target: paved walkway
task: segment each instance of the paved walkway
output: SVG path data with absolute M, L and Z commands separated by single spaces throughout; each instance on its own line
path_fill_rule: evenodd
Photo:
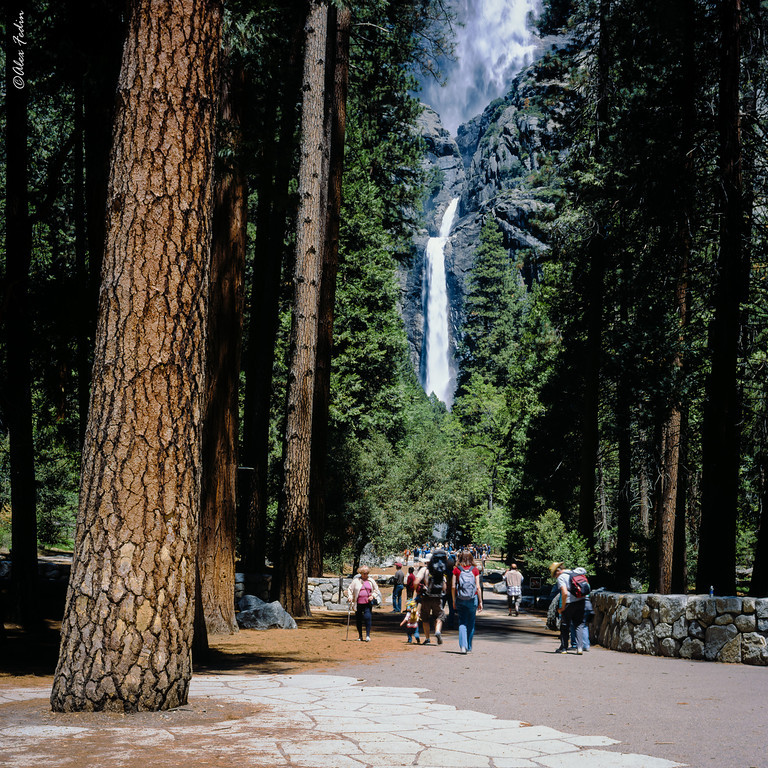
M 88 754 L 89 764 L 105 767 L 138 763 L 146 758 L 146 765 L 211 765 L 322 768 L 398 768 L 408 766 L 429 768 L 671 768 L 680 764 L 647 756 L 604 751 L 599 748 L 617 743 L 608 737 L 568 734 L 546 726 L 511 720 L 435 702 L 423 688 L 361 686 L 355 678 L 329 675 L 303 675 L 227 676 L 195 676 L 190 690 L 190 702 L 196 701 L 200 718 L 210 711 L 214 716 L 198 722 L 173 722 L 184 710 L 155 715 L 153 727 L 129 719 L 106 715 L 77 725 L 78 717 L 70 715 L 67 724 L 0 721 L 0 762 L 13 767 L 79 765 L 77 755 Z M 45 689 L 25 688 L 0 694 L 0 704 L 44 698 Z M 216 721 L 216 702 L 258 706 L 236 718 Z M 94 750 L 88 741 L 98 738 L 103 747 Z
M 331 669 L 332 674 L 264 675 L 194 675 L 188 706 L 168 712 L 124 716 L 106 713 L 61 715 L 49 712 L 47 687 L 0 687 L 0 765 L 18 768 L 98 766 L 102 768 L 372 768 L 415 766 L 421 768 L 670 768 L 683 765 L 699 768 L 768 768 L 768 669 L 616 653 L 597 647 L 582 656 L 553 654 L 558 641 L 537 616 L 507 617 L 503 598 L 485 592 L 486 611 L 480 615 L 472 655 L 459 655 L 456 632 L 446 632 L 444 645 L 403 647 L 403 652 L 383 654 L 377 642 L 385 632 L 405 642 L 398 615 L 377 611 L 368 663 L 346 662 Z M 339 643 L 344 643 L 345 627 L 339 624 Z

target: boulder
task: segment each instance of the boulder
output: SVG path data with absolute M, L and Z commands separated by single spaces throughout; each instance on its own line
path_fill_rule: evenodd
M 258 597 L 250 594 L 246 594 L 238 601 L 238 607 L 240 611 L 249 611 L 257 609 L 266 604 L 266 602 Z
M 261 630 L 273 628 L 292 629 L 297 629 L 296 621 L 284 610 L 278 600 L 267 604 L 260 600 L 261 606 L 250 601 L 254 607 L 247 610 L 241 610 L 236 617 L 240 627 L 246 629 L 257 629 Z M 251 596 L 245 596 L 257 600 Z

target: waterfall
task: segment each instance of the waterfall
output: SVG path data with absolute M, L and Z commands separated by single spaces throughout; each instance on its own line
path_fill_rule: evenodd
M 438 399 L 450 407 L 453 397 L 453 389 L 450 367 L 450 335 L 448 318 L 449 313 L 444 252 L 458 204 L 460 198 L 453 198 L 443 216 L 438 237 L 433 237 L 428 240 L 426 251 L 426 279 L 424 283 L 424 297 L 426 324 L 425 332 L 426 340 L 424 387 L 426 394 L 434 393 Z
M 539 12 L 540 0 L 451 0 L 450 5 L 457 15 L 456 38 L 456 61 L 438 59 L 449 87 L 443 88 L 432 77 L 424 76 L 421 80 L 421 100 L 433 107 L 440 116 L 444 126 L 455 136 L 458 126 L 481 112 L 492 100 L 505 94 L 514 75 L 531 60 L 536 49 L 536 41 L 529 27 L 529 17 Z

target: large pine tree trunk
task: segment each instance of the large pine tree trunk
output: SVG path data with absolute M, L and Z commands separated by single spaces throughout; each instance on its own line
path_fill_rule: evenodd
M 55 710 L 154 710 L 174 707 L 186 702 L 190 675 L 201 471 L 201 428 L 204 398 L 213 148 L 221 10 L 219 2 L 135 0 L 132 4 L 120 78 L 108 198 L 109 217 L 103 270 L 92 390 L 84 454 L 74 558 L 62 628 L 62 643 L 50 701 Z
M 741 409 L 737 378 L 737 367 L 741 314 L 741 302 L 744 298 L 743 209 L 739 100 L 741 0 L 724 0 L 721 5 L 721 58 L 719 104 L 721 215 L 715 289 L 714 317 L 709 329 L 711 368 L 707 383 L 702 442 L 702 505 L 696 590 L 703 593 L 713 586 L 717 594 L 735 594 L 736 528 L 739 482 Z
M 285 609 L 294 616 L 309 615 L 307 583 L 309 565 L 311 460 L 321 277 L 325 232 L 324 192 L 327 187 L 327 147 L 324 125 L 326 102 L 325 82 L 328 3 L 312 1 L 310 5 L 305 30 L 301 152 L 299 179 L 293 318 L 287 390 L 286 427 L 283 459 L 284 475 L 279 514 L 279 550 L 274 589 Z
M 12 517 L 12 552 L 11 613 L 28 626 L 34 622 L 37 578 L 37 537 L 35 471 L 33 437 L 30 352 L 31 322 L 28 303 L 29 273 L 31 258 L 31 227 L 28 208 L 27 161 L 28 86 L 21 75 L 29 68 L 26 42 L 18 42 L 13 38 L 29 40 L 29 20 L 26 3 L 16 3 L 13 16 L 8 8 L 6 34 L 6 230 L 6 268 L 1 310 L 7 358 L 6 386 L 1 406 L 8 425 L 10 448 L 10 482 Z
M 258 165 L 258 174 L 255 254 L 251 291 L 248 342 L 245 359 L 242 460 L 248 469 L 242 475 L 241 508 L 238 521 L 243 569 L 252 572 L 264 571 L 267 552 L 268 518 L 269 435 L 274 361 L 279 319 L 279 304 L 286 235 L 290 213 L 289 190 L 295 153 L 296 103 L 299 97 L 301 81 L 300 53 L 303 36 L 301 13 L 291 12 L 287 19 L 291 31 L 289 52 L 283 65 L 279 111 L 268 114 L 262 126 L 264 149 Z
M 238 427 L 238 393 L 242 328 L 247 209 L 245 183 L 241 160 L 242 148 L 241 120 L 244 82 L 244 72 L 240 64 L 233 69 L 227 64 L 222 73 L 220 126 L 224 132 L 223 141 L 233 149 L 230 162 L 222 161 L 215 189 L 212 226 L 210 297 L 207 338 L 207 365 L 206 406 L 203 429 L 203 468 L 198 566 L 200 571 L 203 610 L 207 632 L 213 634 L 230 634 L 238 631 L 234 610 L 237 455 Z
M 311 494 L 310 575 L 323 576 L 323 542 L 325 511 L 325 485 L 328 423 L 330 400 L 330 388 L 334 311 L 338 262 L 339 233 L 346 120 L 346 107 L 349 71 L 349 51 L 351 12 L 348 7 L 330 7 L 329 12 L 329 49 L 333 56 L 333 65 L 328 67 L 329 77 L 328 88 L 332 93 L 327 130 L 330 150 L 329 185 L 326 226 L 326 237 L 321 288 L 314 413 Z

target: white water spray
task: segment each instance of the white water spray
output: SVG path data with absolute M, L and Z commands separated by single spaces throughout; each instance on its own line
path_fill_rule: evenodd
M 425 288 L 426 308 L 426 359 L 424 388 L 427 395 L 434 393 L 440 400 L 450 407 L 453 396 L 450 369 L 450 361 L 448 309 L 448 300 L 445 267 L 444 249 L 449 237 L 458 204 L 460 198 L 454 198 L 444 213 L 438 237 L 429 238 L 426 249 L 427 273 Z
M 506 93 L 515 74 L 532 59 L 536 47 L 534 38 L 528 26 L 528 16 L 539 11 L 539 0 L 452 0 L 451 4 L 457 15 L 457 21 L 464 26 L 456 25 L 456 62 L 439 62 L 447 78 L 447 87 L 443 88 L 431 78 L 422 82 L 421 100 L 433 107 L 440 116 L 443 124 L 452 134 L 456 134 L 458 126 L 483 111 L 490 102 Z

